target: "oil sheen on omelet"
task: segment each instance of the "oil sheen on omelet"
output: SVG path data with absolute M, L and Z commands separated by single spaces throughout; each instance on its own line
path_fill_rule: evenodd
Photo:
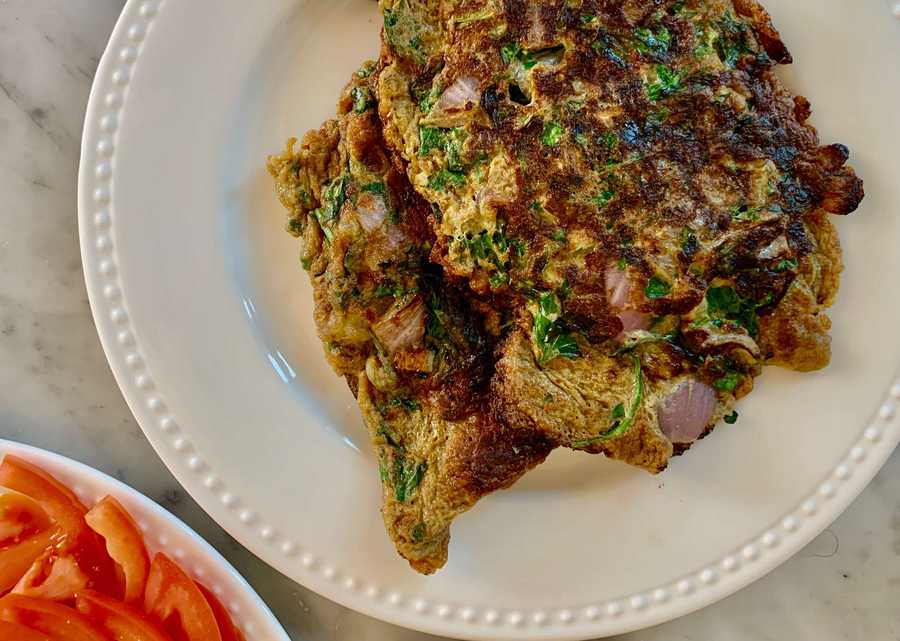
M 451 521 L 485 494 L 507 486 L 546 457 L 553 445 L 539 432 L 508 428 L 488 411 L 486 399 L 490 346 L 478 320 L 469 311 L 467 303 L 442 284 L 441 269 L 427 262 L 433 235 L 424 218 L 430 209 L 391 164 L 386 153 L 368 82 L 372 64 L 363 66 L 344 91 L 338 104 L 338 118 L 307 134 L 298 148 L 292 139 L 283 154 L 269 158 L 269 169 L 276 181 L 280 199 L 289 212 L 288 230 L 301 239 L 301 261 L 313 284 L 316 326 L 331 366 L 353 389 L 379 460 L 385 525 L 399 552 L 417 570 L 428 574 L 445 564 Z
M 733 402 L 750 391 L 762 364 L 771 363 L 804 371 L 824 367 L 830 359 L 829 321 L 822 311 L 833 302 L 841 269 L 840 246 L 827 214 L 850 214 L 863 198 L 862 183 L 845 164 L 849 152 L 841 145 L 820 147 L 806 99 L 788 94 L 772 71 L 792 59 L 764 9 L 752 0 L 381 0 L 385 23 L 376 94 L 385 138 L 415 188 L 434 208 L 428 219 L 436 235 L 430 256 L 451 277 L 467 282 L 474 298 L 490 300 L 495 326 L 503 328 L 491 389 L 491 404 L 507 425 L 544 431 L 556 444 L 609 455 L 656 472 L 722 419 L 734 423 Z

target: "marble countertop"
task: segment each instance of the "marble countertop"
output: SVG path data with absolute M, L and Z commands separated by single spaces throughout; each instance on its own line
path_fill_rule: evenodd
M 76 179 L 83 117 L 93 74 L 124 0 L 0 0 L 0 425 L 0 436 L 65 454 L 120 478 L 171 510 L 216 546 L 257 589 L 296 641 L 403 641 L 433 638 L 378 622 L 335 605 L 295 584 L 253 557 L 214 523 L 179 486 L 153 452 L 127 408 L 112 377 L 96 335 L 83 282 L 76 217 Z M 630 641 L 809 639 L 900 639 L 900 464 L 899 450 L 867 489 L 837 522 L 787 563 L 758 582 L 714 606 L 659 627 L 619 638 Z

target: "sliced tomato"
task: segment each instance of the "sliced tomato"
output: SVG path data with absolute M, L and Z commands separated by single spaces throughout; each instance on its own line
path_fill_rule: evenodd
M 139 527 L 121 504 L 108 495 L 96 505 L 86 514 L 85 519 L 89 527 L 105 539 L 107 552 L 119 567 L 124 577 L 124 600 L 129 603 L 140 604 L 143 598 L 150 564 L 150 560 Z
M 196 583 L 198 588 L 204 596 L 209 604 L 214 614 L 219 627 L 219 630 L 223 641 L 245 641 L 244 636 L 234 623 L 228 611 L 212 592 L 200 583 Z
M 0 596 L 12 589 L 38 558 L 42 556 L 51 545 L 55 531 L 48 529 L 33 535 L 16 543 L 0 548 Z
M 111 641 L 108 637 L 85 617 L 73 608 L 50 601 L 14 594 L 8 594 L 0 599 L 0 620 L 21 625 L 46 635 L 55 641 Z
M 193 580 L 179 567 L 166 556 L 160 553 L 153 558 L 146 588 L 144 608 L 148 615 L 156 622 L 176 641 L 222 641 L 216 618 L 211 606 Z
M 96 592 L 88 590 L 78 595 L 76 603 L 77 609 L 100 628 L 114 641 L 172 641 L 169 637 L 158 627 L 139 609 Z
M 47 514 L 36 501 L 22 494 L 15 492 L 6 492 L 0 495 L 0 545 L 12 544 L 50 527 L 51 522 Z
M 72 556 L 59 554 L 59 550 L 55 546 L 51 546 L 31 565 L 12 590 L 16 594 L 56 601 L 72 601 L 77 593 L 87 588 L 90 583 L 90 579 Z
M 14 490 L 31 498 L 40 504 L 54 522 L 67 532 L 74 532 L 84 527 L 83 516 L 88 510 L 78 499 L 74 493 L 39 467 L 12 455 L 6 455 L 0 467 L 0 485 Z
M 7 641 L 54 641 L 49 637 L 34 630 L 18 624 L 4 621 L 0 621 L 0 639 Z
M 115 567 L 99 536 L 88 527 L 84 519 L 87 509 L 68 488 L 40 468 L 15 456 L 7 455 L 0 466 L 0 485 L 24 494 L 38 503 L 61 531 L 57 540 L 58 556 L 71 556 L 89 580 L 88 586 L 114 596 L 121 596 L 123 587 L 115 572 Z

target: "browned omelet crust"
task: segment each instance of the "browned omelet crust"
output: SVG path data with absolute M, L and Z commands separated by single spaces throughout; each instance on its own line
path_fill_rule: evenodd
M 608 274 L 618 272 L 632 284 L 625 307 L 653 326 L 634 333 L 641 345 L 625 350 L 642 358 L 641 379 L 649 391 L 655 381 L 693 379 L 716 388 L 718 401 L 707 431 L 749 390 L 764 363 L 806 371 L 826 366 L 830 358 L 830 322 L 825 312 L 838 288 L 841 249 L 827 215 L 852 213 L 864 197 L 862 182 L 846 164 L 849 152 L 840 144 L 820 146 L 807 99 L 789 94 L 776 77 L 773 67 L 793 61 L 766 11 L 754 0 L 702 0 L 643 2 L 624 0 L 435 0 L 423 8 L 431 33 L 443 33 L 443 44 L 412 55 L 388 26 L 392 19 L 414 24 L 416 11 L 402 0 L 382 0 L 387 23 L 376 89 L 386 140 L 416 189 L 436 208 L 429 220 L 437 236 L 431 256 L 451 277 L 467 281 L 474 297 L 489 298 L 511 331 L 498 352 L 492 404 L 510 423 L 544 430 L 558 444 L 608 455 L 656 472 L 688 444 L 673 446 L 658 429 L 644 430 L 642 416 L 655 423 L 661 396 L 648 393 L 629 433 L 606 441 L 611 408 L 627 402 L 632 386 L 622 359 L 622 302 L 611 301 Z M 675 375 L 648 356 L 653 337 L 657 343 L 691 354 Z M 558 382 L 572 388 L 560 407 L 544 408 L 535 395 Z M 618 373 L 597 381 L 607 362 L 618 363 Z M 564 349 L 546 349 L 551 338 Z M 618 394 L 598 405 L 597 396 Z
M 419 572 L 430 574 L 445 564 L 452 520 L 487 494 L 506 487 L 545 458 L 554 445 L 537 430 L 512 429 L 496 420 L 486 403 L 491 349 L 487 335 L 459 295 L 442 285 L 440 271 L 426 262 L 433 236 L 425 218 L 430 209 L 388 159 L 366 79 L 356 74 L 338 102 L 338 118 L 307 134 L 299 146 L 290 140 L 283 154 L 268 159 L 281 201 L 289 213 L 288 229 L 301 239 L 300 257 L 313 285 L 315 323 L 331 368 L 346 379 L 357 400 L 379 461 L 383 492 L 382 513 L 386 527 L 399 553 Z M 414 339 L 391 349 L 392 334 L 384 334 L 385 323 L 411 319 Z

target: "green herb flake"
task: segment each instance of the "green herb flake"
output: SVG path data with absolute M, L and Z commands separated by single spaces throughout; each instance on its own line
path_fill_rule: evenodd
M 395 466 L 393 478 L 395 498 L 400 502 L 406 502 L 412 495 L 419 486 L 427 469 L 427 463 L 408 463 L 399 457 L 395 461 Z
M 582 449 L 591 445 L 616 438 L 627 432 L 633 424 L 644 398 L 644 386 L 641 359 L 635 354 L 631 354 L 632 362 L 633 386 L 633 394 L 631 403 L 627 411 L 622 403 L 614 407 L 610 415 L 610 422 L 606 432 L 587 440 L 572 442 L 573 449 Z
M 775 267 L 775 271 L 779 272 L 788 271 L 792 271 L 797 269 L 799 265 L 798 258 L 792 258 L 780 260 Z
M 375 66 L 374 62 L 370 61 L 365 63 L 357 70 L 356 74 L 359 78 L 364 79 L 370 77 L 374 70 Z
M 648 96 L 651 101 L 656 102 L 667 96 L 675 93 L 681 89 L 682 76 L 677 72 L 664 65 L 656 65 L 657 81 L 648 85 L 647 90 Z
M 601 209 L 607 206 L 614 197 L 616 192 L 610 189 L 606 189 L 599 194 L 591 198 L 591 202 Z
M 331 229 L 334 220 L 338 218 L 342 207 L 346 199 L 346 193 L 347 175 L 342 175 L 332 181 L 324 191 L 322 198 L 323 204 L 319 209 L 315 210 L 314 214 L 320 225 L 326 237 L 330 242 L 333 238 L 333 233 Z
M 539 351 L 538 362 L 541 368 L 557 357 L 574 358 L 581 356 L 580 350 L 572 334 L 564 329 L 558 321 L 561 313 L 561 307 L 557 298 L 553 293 L 543 293 L 539 300 L 539 308 L 534 317 L 533 333 L 534 339 Z
M 751 336 L 757 336 L 759 328 L 759 322 L 756 312 L 757 305 L 740 297 L 731 287 L 711 287 L 707 292 L 706 297 L 708 314 L 713 321 L 724 319 L 733 321 L 744 327 Z
M 671 285 L 655 276 L 650 278 L 645 289 L 645 294 L 648 299 L 654 300 L 666 297 L 671 291 Z
M 560 123 L 553 121 L 545 121 L 541 139 L 542 143 L 547 146 L 555 146 L 564 138 L 565 130 Z
M 635 29 L 634 34 L 636 41 L 635 48 L 642 54 L 651 56 L 660 57 L 664 56 L 668 53 L 671 41 L 671 34 L 665 26 L 661 26 L 658 30 L 654 31 L 642 27 Z
M 466 184 L 466 176 L 464 172 L 445 169 L 433 175 L 429 178 L 428 187 L 436 191 L 445 191 L 449 188 L 453 188 L 460 187 Z
M 741 376 L 735 372 L 729 372 L 714 381 L 713 386 L 716 390 L 729 393 L 734 391 L 741 379 Z
M 420 522 L 415 525 L 411 531 L 411 536 L 412 540 L 416 543 L 421 543 L 425 539 L 426 535 L 426 526 L 424 522 Z
M 734 424 L 737 422 L 739 415 L 737 411 L 733 411 L 729 414 L 723 417 L 724 423 L 730 424 Z

